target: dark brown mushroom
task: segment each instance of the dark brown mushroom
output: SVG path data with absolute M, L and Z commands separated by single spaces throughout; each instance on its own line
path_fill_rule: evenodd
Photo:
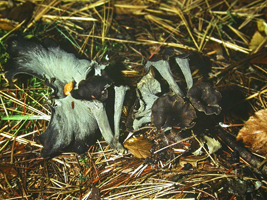
M 218 103 L 221 99 L 221 95 L 219 91 L 215 90 L 209 83 L 202 82 L 195 85 L 189 90 L 187 96 L 190 100 L 193 106 L 199 111 L 203 112 L 207 115 L 211 115 L 214 114 L 218 115 L 221 111 L 221 108 Z
M 112 85 L 112 81 L 108 77 L 100 76 L 94 76 L 84 80 L 83 80 L 79 83 L 78 88 L 79 89 L 73 90 L 71 91 L 71 95 L 76 99 L 89 100 L 96 99 L 100 101 L 103 101 L 107 99 L 108 97 L 108 91 L 107 89 Z
M 195 124 L 196 123 L 192 121 L 196 118 L 196 114 L 195 110 L 192 105 L 187 102 L 184 101 L 183 98 L 178 95 L 172 94 L 168 94 L 158 98 L 153 105 L 152 108 L 151 122 L 155 125 L 157 129 L 159 129 L 169 127 L 180 127 L 182 131 L 182 129 L 192 128 Z

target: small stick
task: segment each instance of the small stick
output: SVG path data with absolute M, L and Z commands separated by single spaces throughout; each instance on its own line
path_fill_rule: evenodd
M 256 170 L 262 163 L 262 161 L 257 157 L 252 154 L 244 147 L 239 145 L 233 137 L 229 135 L 227 131 L 222 128 L 217 128 L 216 131 L 216 133 L 221 140 L 228 146 L 234 150 L 239 152 L 240 156 L 241 157 L 255 168 L 255 171 L 258 171 Z M 261 169 L 259 169 L 263 174 L 267 175 L 267 165 L 263 165 Z

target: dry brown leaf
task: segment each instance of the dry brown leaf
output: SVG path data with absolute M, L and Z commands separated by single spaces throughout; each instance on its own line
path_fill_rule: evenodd
M 139 137 L 135 137 L 131 138 L 124 142 L 124 147 L 128 149 L 135 157 L 140 158 L 146 158 L 150 156 L 152 156 L 151 155 L 150 151 L 153 144 L 143 137 L 141 136 Z
M 240 140 L 241 140 L 250 147 L 252 151 L 265 155 L 267 154 L 267 125 L 266 127 L 267 121 L 267 109 L 263 109 L 263 110 L 258 111 L 252 116 L 247 120 L 244 126 L 239 132 L 236 139 L 239 141 Z
M 3 17 L 20 23 L 24 21 L 25 19 L 26 21 L 29 20 L 31 18 L 34 10 L 35 5 L 34 3 L 30 1 L 26 1 L 26 2 L 22 4 L 17 6 L 15 4 L 12 8 L 8 9 L 8 7 L 3 14 L 2 12 Z
M 8 176 L 8 178 L 13 178 L 17 176 L 18 174 L 14 167 L 10 164 L 1 164 L 0 167 L 0 172 L 2 172 L 4 174 Z M 0 174 L 0 178 L 3 178 L 1 173 Z

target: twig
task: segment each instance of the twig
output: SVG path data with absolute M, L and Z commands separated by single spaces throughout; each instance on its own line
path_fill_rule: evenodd
M 232 149 L 239 152 L 240 156 L 249 163 L 256 169 L 261 165 L 262 161 L 258 158 L 252 154 L 244 147 L 239 145 L 233 137 L 228 134 L 226 130 L 223 129 L 218 127 L 216 130 L 216 134 L 220 137 L 223 142 Z M 267 165 L 263 165 L 261 169 L 260 170 L 263 174 L 267 175 Z

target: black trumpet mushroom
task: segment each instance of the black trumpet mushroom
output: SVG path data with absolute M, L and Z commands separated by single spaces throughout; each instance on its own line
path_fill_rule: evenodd
M 11 84 L 14 76 L 23 73 L 29 74 L 45 81 L 46 84 L 54 90 L 53 100 L 50 104 L 52 115 L 50 122 L 46 130 L 40 135 L 39 139 L 43 147 L 40 155 L 46 158 L 50 158 L 58 154 L 63 151 L 73 151 L 79 153 L 84 153 L 95 141 L 101 134 L 109 145 L 116 150 L 123 153 L 125 149 L 119 141 L 119 123 L 125 94 L 128 88 L 125 86 L 114 86 L 115 93 L 114 126 L 114 135 L 109 123 L 104 102 L 108 97 L 107 88 L 111 86 L 112 81 L 106 76 L 101 77 L 101 72 L 107 67 L 95 61 L 91 61 L 83 59 L 78 59 L 74 54 L 68 53 L 56 45 L 47 45 L 35 40 L 30 40 L 18 38 L 13 38 L 9 40 L 8 51 L 10 58 L 5 67 L 5 76 Z M 87 77 L 89 72 L 95 69 L 95 75 Z
M 196 114 L 195 110 L 192 105 L 187 102 L 184 101 L 183 98 L 178 95 L 174 94 L 168 94 L 158 98 L 153 105 L 152 108 L 151 122 L 155 125 L 158 130 L 163 129 L 169 127 L 179 127 L 180 130 L 191 128 L 195 125 L 194 119 L 196 118 Z
M 201 83 L 196 84 L 188 91 L 187 96 L 190 100 L 192 104 L 198 111 L 203 112 L 207 115 L 211 115 L 214 114 L 218 115 L 221 111 L 221 107 L 220 107 L 219 103 L 221 99 L 221 95 L 219 91 L 215 90 L 210 84 L 205 82 L 201 82 Z

